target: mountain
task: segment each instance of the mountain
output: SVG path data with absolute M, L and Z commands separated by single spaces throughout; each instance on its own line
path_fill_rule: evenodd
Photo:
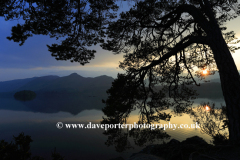
M 2 86 L 6 85 L 5 89 L 11 91 L 8 98 L 6 93 L 0 93 L 0 98 L 1 104 L 0 109 L 20 110 L 25 111 L 37 112 L 48 113 L 56 113 L 60 111 L 68 112 L 75 115 L 86 109 L 100 109 L 104 107 L 102 100 L 107 98 L 106 90 L 110 88 L 112 83 L 114 79 L 111 77 L 105 75 L 93 78 L 86 78 L 79 75 L 75 73 L 65 77 L 51 76 L 37 77 L 20 80 L 16 80 L 4 82 L 0 83 Z M 203 83 L 199 86 L 192 86 L 199 94 L 198 98 L 203 98 L 216 99 L 223 98 L 222 93 L 221 87 L 220 83 L 209 82 L 207 83 Z M 21 90 L 30 90 L 36 92 L 37 96 L 34 100 L 25 102 L 21 102 L 23 104 L 19 109 L 18 101 L 13 100 L 13 94 Z M 161 89 L 161 85 L 155 88 L 157 89 Z M 6 87 L 12 87 L 10 89 Z
M 73 73 L 68 76 L 62 77 L 58 79 L 51 81 L 45 84 L 47 86 L 35 91 L 46 92 L 78 92 L 80 91 L 87 86 L 88 86 L 89 81 L 93 78 L 85 78 L 75 73 Z M 24 85 L 23 87 L 25 87 Z
M 83 96 L 92 97 L 100 97 L 105 98 L 107 95 L 106 90 L 110 88 L 112 83 L 114 79 L 111 77 L 104 75 L 97 77 L 93 78 L 89 78 L 83 77 L 77 74 L 78 73 L 74 73 L 64 77 L 52 76 L 37 77 L 19 80 L 16 80 L 4 82 L 0 82 L 0 92 L 15 92 L 23 90 L 30 90 L 36 92 L 38 95 L 42 93 L 47 94 L 45 93 L 56 94 L 64 94 L 75 93 Z M 201 83 L 201 87 L 195 86 L 192 87 L 199 93 L 198 97 L 207 98 L 223 98 L 222 93 L 221 86 L 218 79 L 212 79 L 209 83 Z M 160 86 L 156 88 L 162 88 Z
M 29 78 L 30 79 L 17 80 L 2 82 L 1 83 L 2 86 L 5 86 L 5 88 L 1 88 L 0 92 L 9 92 L 13 93 L 24 90 L 29 90 L 33 91 L 37 93 L 37 95 L 45 93 L 58 94 L 65 94 L 74 93 L 83 95 L 88 96 L 93 96 L 93 97 L 97 96 L 106 97 L 106 90 L 110 88 L 112 83 L 114 79 L 111 77 L 104 75 L 98 77 L 92 78 L 88 77 L 86 78 L 81 76 L 76 73 L 74 73 L 67 76 L 62 77 L 54 76 L 48 76 Z M 1 96 L 6 95 L 5 93 L 1 93 Z M 5 84 L 10 84 L 8 85 Z
M 114 79 L 111 77 L 105 76 L 101 76 L 93 78 L 86 78 L 79 75 L 75 73 L 73 73 L 68 76 L 55 78 L 57 77 L 49 77 L 51 76 L 46 77 L 42 77 L 35 79 L 19 88 L 17 89 L 20 90 L 31 90 L 37 92 L 66 92 L 70 93 L 75 92 L 79 93 L 80 92 L 86 92 L 90 90 L 95 92 L 95 91 L 104 89 L 104 90 L 108 89 L 111 85 L 111 84 Z
M 45 85 L 50 82 L 59 78 L 61 77 L 55 76 L 44 76 L 42 77 L 38 77 L 27 83 L 15 90 L 19 91 L 24 90 L 38 91 L 47 86 Z
M 37 78 L 38 77 L 32 77 L 34 78 L 20 79 L 8 81 L 0 82 L 0 92 L 10 92 L 16 90 L 22 86 Z
M 86 78 L 74 73 L 64 77 L 52 76 L 37 77 L 30 79 L 26 79 L 25 83 L 23 83 L 15 88 L 13 86 L 9 93 L 4 92 L 0 93 L 0 98 L 1 104 L 0 109 L 20 110 L 25 111 L 37 112 L 48 113 L 56 113 L 60 111 L 68 112 L 75 115 L 86 109 L 103 109 L 104 105 L 101 100 L 107 98 L 106 90 L 110 88 L 112 83 L 114 79 L 111 77 L 105 75 L 93 78 Z M 23 105 L 19 109 L 19 105 L 11 104 L 19 102 L 13 99 L 13 95 L 16 91 L 29 90 L 36 92 L 36 98 L 30 101 L 21 102 Z M 16 81 L 11 82 L 14 86 L 13 82 L 19 83 L 17 79 Z M 18 105 L 18 108 L 14 107 Z M 4 83 L 9 83 L 8 81 Z

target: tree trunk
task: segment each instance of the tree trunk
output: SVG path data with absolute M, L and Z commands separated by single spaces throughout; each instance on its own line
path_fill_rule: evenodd
M 213 52 L 214 56 L 219 72 L 223 94 L 225 101 L 227 109 L 227 115 L 229 122 L 229 139 L 231 144 L 240 144 L 240 78 L 239 73 L 236 66 L 231 54 L 225 41 L 219 28 L 218 26 L 217 28 L 213 29 L 210 36 L 211 38 L 211 44 L 210 46 Z

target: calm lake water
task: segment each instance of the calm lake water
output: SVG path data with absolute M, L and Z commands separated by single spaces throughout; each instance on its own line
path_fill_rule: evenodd
M 103 114 L 101 108 L 105 106 L 101 103 L 101 99 L 96 97 L 77 97 L 73 96 L 65 97 L 51 97 L 39 97 L 32 101 L 28 102 L 21 102 L 16 100 L 11 97 L 5 98 L 0 98 L 0 139 L 3 139 L 9 142 L 12 140 L 12 135 L 16 136 L 23 131 L 25 135 L 30 135 L 34 141 L 31 144 L 31 150 L 33 155 L 39 155 L 49 160 L 51 156 L 51 153 L 56 146 L 56 151 L 70 160 L 76 159 L 95 160 L 107 159 L 119 157 L 127 158 L 133 153 L 139 152 L 143 147 L 136 146 L 130 137 L 130 141 L 134 148 L 121 153 L 115 152 L 115 146 L 106 147 L 105 143 L 107 139 L 107 136 L 103 135 L 103 129 L 67 129 L 65 128 L 59 129 L 55 126 L 57 122 L 68 123 L 99 123 L 102 119 Z M 210 143 L 211 137 L 205 134 L 200 133 L 200 129 L 175 129 L 177 130 L 168 129 L 166 131 L 171 137 L 181 141 L 189 137 L 197 135 L 204 138 L 208 142 Z M 184 114 L 181 116 L 172 117 L 170 122 L 173 124 L 192 124 L 193 122 L 189 115 Z M 224 103 L 224 101 L 220 99 L 210 100 L 211 99 L 200 99 L 195 100 L 194 107 L 198 106 L 202 102 L 215 102 L 217 106 Z M 130 118 L 128 119 L 127 123 L 137 122 L 138 115 L 137 111 L 132 113 Z M 162 143 L 162 141 L 158 141 L 154 143 Z

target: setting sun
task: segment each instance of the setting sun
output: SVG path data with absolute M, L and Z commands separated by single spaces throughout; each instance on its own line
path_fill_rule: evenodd
M 205 107 L 206 112 L 207 111 L 211 110 L 210 109 L 210 108 L 207 104 Z
M 208 73 L 207 69 L 206 69 L 201 72 L 205 75 Z

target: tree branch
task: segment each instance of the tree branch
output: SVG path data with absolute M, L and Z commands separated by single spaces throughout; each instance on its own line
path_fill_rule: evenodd
M 183 40 L 176 44 L 174 48 L 173 48 L 167 53 L 160 58 L 160 59 L 152 61 L 153 62 L 149 65 L 145 67 L 143 67 L 140 69 L 135 71 L 139 71 L 140 72 L 144 70 L 147 70 L 157 65 L 163 61 L 178 53 L 179 52 L 192 44 L 197 43 L 203 44 L 207 44 L 208 45 L 210 43 L 207 37 L 199 36 L 188 36 L 183 39 Z M 185 41 L 188 39 L 188 40 L 186 43 Z
M 160 28 L 164 27 L 164 28 L 168 26 L 170 26 L 176 22 L 176 18 L 179 18 L 182 13 L 186 12 L 190 14 L 199 25 L 203 28 L 205 32 L 208 32 L 209 23 L 208 21 L 203 15 L 199 9 L 192 5 L 191 5 L 183 4 L 185 5 L 180 5 L 180 6 L 176 8 L 177 9 L 169 13 L 160 19 L 159 20 L 163 21 L 165 19 L 169 19 L 167 18 L 172 17 L 173 14 L 177 14 L 177 16 L 173 19 L 172 19 L 165 24 L 161 24 L 161 23 L 156 27 L 162 27 Z

